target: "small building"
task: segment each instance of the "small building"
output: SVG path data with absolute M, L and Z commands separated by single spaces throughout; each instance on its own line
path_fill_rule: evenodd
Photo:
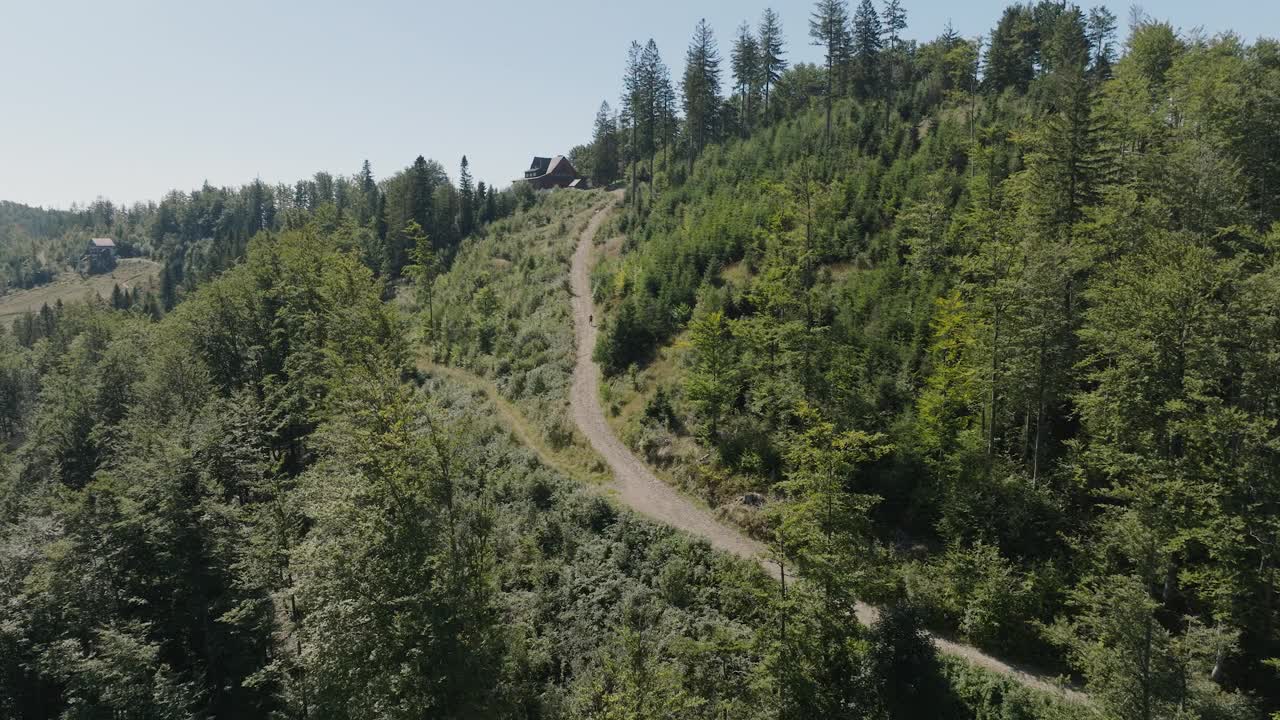
M 529 183 L 534 189 L 543 189 L 573 187 L 584 190 L 587 185 L 587 180 L 578 176 L 577 171 L 568 159 L 562 155 L 558 155 L 552 158 L 542 157 L 534 157 L 529 169 L 525 171 L 524 177 L 518 180 Z
M 91 238 L 80 264 L 80 271 L 84 274 L 92 274 L 109 272 L 116 267 L 116 247 L 112 238 Z

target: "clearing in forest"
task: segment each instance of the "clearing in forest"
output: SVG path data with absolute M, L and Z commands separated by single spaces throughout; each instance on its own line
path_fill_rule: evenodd
M 119 285 L 122 289 L 153 288 L 157 283 L 161 268 L 161 264 L 142 258 L 120 259 L 112 272 L 84 277 L 73 271 L 63 272 L 52 282 L 29 289 L 16 291 L 0 295 L 0 324 L 7 326 L 17 317 L 27 311 L 36 312 L 45 304 L 52 306 L 59 300 L 65 303 L 83 299 L 87 296 L 98 296 L 109 299 L 115 285 Z

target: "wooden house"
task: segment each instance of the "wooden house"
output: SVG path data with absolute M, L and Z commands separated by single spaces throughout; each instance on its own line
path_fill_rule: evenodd
M 110 272 L 116 265 L 116 247 L 114 241 L 110 238 L 91 238 L 80 264 L 80 271 L 84 274 L 90 274 Z
M 566 157 L 558 155 L 552 158 L 542 157 L 534 157 L 529 169 L 525 171 L 524 176 L 519 181 L 527 182 L 536 189 L 564 188 L 572 186 L 576 188 L 585 188 L 586 180 L 578 176 L 577 171 Z

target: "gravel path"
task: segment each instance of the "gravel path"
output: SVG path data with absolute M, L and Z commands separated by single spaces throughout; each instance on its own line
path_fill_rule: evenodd
M 649 468 L 622 443 L 607 423 L 599 396 L 600 370 L 592 358 L 597 336 L 590 285 L 593 239 L 613 207 L 612 200 L 594 214 L 580 236 L 571 264 L 571 287 L 576 346 L 576 357 L 570 403 L 573 420 L 612 471 L 615 486 L 622 501 L 630 508 L 661 522 L 706 539 L 716 548 L 757 562 L 775 579 L 779 578 L 779 566 L 770 560 L 764 545 L 716 519 L 709 511 L 656 477 Z M 1077 690 L 1066 688 L 1024 669 L 992 657 L 975 648 L 934 636 L 934 641 L 941 652 L 962 658 L 976 665 L 1009 677 L 1030 688 L 1059 694 L 1075 702 L 1087 702 L 1087 695 Z M 878 615 L 876 608 L 860 603 L 857 612 L 860 621 L 866 624 L 874 623 Z

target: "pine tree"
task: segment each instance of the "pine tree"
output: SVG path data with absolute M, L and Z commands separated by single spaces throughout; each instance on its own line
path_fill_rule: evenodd
M 836 86 L 836 76 L 842 69 L 850 57 L 852 41 L 848 29 L 848 13 L 844 0 L 819 0 L 817 6 L 810 19 L 810 35 L 814 45 L 823 47 L 826 70 L 826 89 L 825 94 L 826 118 L 825 141 L 830 146 L 832 107 Z
M 670 169 L 671 157 L 671 150 L 675 143 L 679 128 L 678 105 L 678 100 L 675 88 L 668 75 L 664 74 L 662 81 L 658 84 L 656 102 L 659 130 L 664 152 L 664 163 Z
M 670 72 L 662 60 L 655 41 L 650 38 L 642 54 L 643 84 L 642 105 L 643 109 L 642 138 L 642 145 L 649 155 L 650 161 L 649 174 L 650 192 L 651 196 L 656 172 L 656 156 L 658 144 L 662 140 L 663 126 L 663 103 L 666 96 L 671 93 Z
M 859 94 L 864 98 L 873 96 L 878 89 L 880 73 L 881 54 L 884 46 L 883 29 L 881 22 L 872 0 L 861 0 L 853 19 L 853 54 L 858 66 L 858 84 Z
M 434 282 L 439 269 L 439 262 L 430 240 L 421 227 L 411 220 L 404 229 L 404 233 L 411 243 L 410 258 L 413 263 L 405 268 L 405 272 L 415 283 L 419 303 L 427 307 L 427 337 L 430 338 L 434 329 Z
M 771 86 L 779 80 L 787 65 L 784 56 L 784 44 L 780 20 L 773 8 L 765 8 L 758 27 L 758 42 L 760 81 L 763 87 L 763 112 L 767 114 Z
M 736 80 L 739 98 L 740 123 L 744 136 L 749 128 L 753 109 L 752 101 L 755 91 L 755 84 L 760 75 L 760 49 L 757 40 L 752 36 L 750 26 L 745 21 L 738 27 L 738 34 L 731 55 L 732 71 Z
M 617 179 L 619 153 L 616 123 L 607 100 L 602 102 L 595 119 L 592 147 L 593 151 L 592 184 L 597 187 L 606 187 Z
M 373 175 L 370 162 L 366 159 L 363 163 L 360 171 L 357 176 L 356 181 L 360 194 L 360 201 L 358 206 L 357 215 L 358 222 L 362 225 L 367 225 L 376 217 L 378 209 L 378 188 Z
M 643 49 L 638 42 L 633 41 L 628 50 L 628 57 L 624 80 L 623 112 L 622 116 L 624 125 L 629 126 L 630 141 L 627 148 L 627 155 L 631 166 L 630 189 L 633 214 L 638 212 L 638 187 L 637 166 L 640 155 L 639 148 L 639 131 L 638 127 L 644 104 L 644 68 L 642 62 Z
M 702 150 L 706 143 L 715 139 L 717 117 L 720 101 L 720 58 L 713 33 L 706 19 L 701 19 L 697 26 L 686 56 L 686 65 L 683 82 L 684 109 L 690 137 L 689 171 L 692 175 L 694 159 Z
M 1089 10 L 1086 28 L 1086 36 L 1089 43 L 1091 58 L 1089 73 L 1096 83 L 1110 78 L 1116 58 L 1116 51 L 1114 46 L 1117 23 L 1116 16 L 1105 6 L 1097 6 Z
M 471 234 L 475 224 L 475 201 L 473 181 L 469 168 L 468 158 L 464 155 L 461 160 L 459 178 L 459 189 L 460 201 L 458 227 L 460 236 L 465 237 Z
M 906 12 L 899 0 L 888 0 L 885 6 L 884 19 L 884 28 L 886 36 L 886 58 L 884 63 L 886 128 L 887 132 L 891 109 L 895 102 L 894 96 L 899 83 L 898 76 L 901 72 L 902 56 L 900 32 L 907 27 Z
M 720 426 L 725 414 L 736 400 L 740 391 L 741 380 L 737 362 L 740 351 L 732 335 L 729 322 L 722 312 L 712 312 L 691 322 L 689 328 L 692 351 L 690 371 L 686 381 L 686 395 L 705 421 L 706 436 L 713 442 L 718 441 Z
M 477 185 L 475 204 L 477 222 L 480 224 L 486 224 L 494 220 L 488 213 L 488 196 L 491 191 L 484 181 L 480 181 Z
M 491 221 L 498 219 L 498 207 L 496 193 L 494 189 L 490 186 L 485 202 L 485 213 L 487 218 Z
M 424 230 L 433 227 L 433 203 L 434 183 L 426 159 L 420 154 L 415 160 L 410 170 L 409 193 L 409 219 L 416 221 Z

